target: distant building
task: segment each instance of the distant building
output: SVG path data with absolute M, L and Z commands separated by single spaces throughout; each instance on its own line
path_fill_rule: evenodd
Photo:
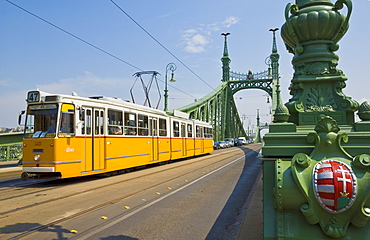
M 15 128 L 10 128 L 0 127 L 0 133 L 7 133 L 18 132 L 22 132 L 24 131 L 24 127 L 23 126 L 19 126 Z

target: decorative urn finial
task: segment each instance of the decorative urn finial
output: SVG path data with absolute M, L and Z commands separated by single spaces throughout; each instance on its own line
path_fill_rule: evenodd
M 363 121 L 369 121 L 370 119 L 370 103 L 367 101 L 366 101 L 362 103 L 359 108 L 358 113 L 359 118 Z
M 354 113 L 357 109 L 359 104 L 342 93 L 342 89 L 346 86 L 345 82 L 347 79 L 341 70 L 337 68 L 339 57 L 335 53 L 339 48 L 338 43 L 348 30 L 349 26 L 349 21 L 352 11 L 352 4 L 351 0 L 337 0 L 334 4 L 329 0 L 296 0 L 296 4 L 290 3 L 286 6 L 285 13 L 285 17 L 286 21 L 281 29 L 281 35 L 286 45 L 288 51 L 294 55 L 292 62 L 294 70 L 293 78 L 291 82 L 290 91 L 292 97 L 286 105 L 291 115 L 289 121 L 299 125 L 313 125 L 320 114 L 331 116 L 335 118 L 339 124 L 354 124 Z M 347 15 L 343 14 L 340 10 L 347 5 Z

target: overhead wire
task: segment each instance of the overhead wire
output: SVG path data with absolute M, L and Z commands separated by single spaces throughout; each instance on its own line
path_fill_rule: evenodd
M 138 67 L 112 54 L 93 44 L 85 40 L 66 30 L 60 27 L 41 17 L 35 14 L 16 4 L 8 0 L 5 0 L 9 3 L 20 9 L 29 14 L 50 25 L 67 34 L 90 46 L 124 63 L 140 71 L 144 71 Z M 192 98 L 196 99 L 197 98 L 173 86 L 170 86 L 173 88 L 180 92 L 181 92 L 191 97 Z M 159 79 L 157 80 L 162 81 L 160 82 L 164 83 L 164 81 Z
M 77 36 L 50 22 L 43 18 L 42 18 L 35 14 L 10 1 L 8 0 L 6 0 L 6 1 L 20 9 L 35 17 L 52 26 L 69 35 L 75 38 L 84 43 L 89 45 L 94 48 L 116 59 L 138 70 L 142 71 L 144 71 L 139 68 L 110 53 L 85 40 Z
M 125 11 L 117 4 L 112 0 L 109 0 L 119 9 L 131 20 L 148 35 L 164 49 L 172 56 L 178 61 L 186 68 L 198 78 L 204 83 L 208 86 L 213 90 L 215 90 L 215 89 L 198 75 L 183 62 L 177 57 L 169 50 L 162 44 L 153 36 L 143 27 L 136 21 Z

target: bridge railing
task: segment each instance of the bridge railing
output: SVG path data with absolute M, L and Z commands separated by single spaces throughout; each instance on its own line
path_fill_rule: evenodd
M 0 147 L 0 161 L 7 161 L 14 160 L 18 160 L 22 158 L 22 143 L 17 143 L 19 144 L 1 144 Z
M 23 134 L 22 132 L 14 132 L 12 133 L 1 133 L 0 136 L 0 161 L 18 160 L 22 158 L 22 154 L 23 146 L 22 142 Z
M 230 71 L 230 80 L 244 80 L 261 79 L 271 79 L 271 74 L 269 70 L 259 72 L 250 74 L 246 73 L 240 73 L 232 71 Z

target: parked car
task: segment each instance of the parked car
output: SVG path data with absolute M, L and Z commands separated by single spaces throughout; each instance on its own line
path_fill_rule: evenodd
M 225 141 L 226 144 L 229 149 L 231 146 L 231 142 L 229 141 Z
M 241 146 L 242 144 L 241 140 L 237 139 L 234 139 L 234 146 Z
M 234 146 L 234 139 L 232 138 L 227 138 L 223 140 L 225 141 L 229 141 L 231 146 Z
M 214 141 L 213 147 L 215 151 L 216 150 L 220 149 L 220 145 L 218 141 Z
M 247 141 L 245 137 L 240 137 L 238 138 L 242 143 L 244 145 L 248 144 L 247 143 Z
M 225 141 L 219 141 L 220 147 L 223 148 L 227 148 L 227 145 Z

